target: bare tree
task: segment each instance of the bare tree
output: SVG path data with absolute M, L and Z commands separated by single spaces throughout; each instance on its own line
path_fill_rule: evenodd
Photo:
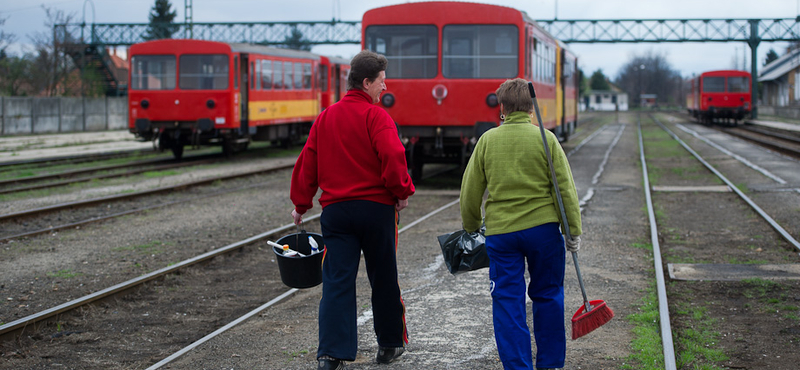
M 634 102 L 639 103 L 639 94 L 656 94 L 658 103 L 669 105 L 678 105 L 682 103 L 682 79 L 680 73 L 672 68 L 667 59 L 666 55 L 649 51 L 642 55 L 634 55 L 629 62 L 622 67 L 615 80 L 615 84 L 627 92 Z
M 46 96 L 75 95 L 79 90 L 80 83 L 75 83 L 75 77 L 71 77 L 70 74 L 76 66 L 69 53 L 83 53 L 79 43 L 71 37 L 62 26 L 72 22 L 76 17 L 75 13 L 68 14 L 63 11 L 43 6 L 47 18 L 44 25 L 49 31 L 36 33 L 31 39 L 35 47 L 36 56 L 32 68 L 32 79 L 31 84 L 37 88 Z
M 4 59 L 7 55 L 6 50 L 10 44 L 14 42 L 15 39 L 15 35 L 4 31 L 4 30 L 0 29 L 0 59 Z M 7 18 L 0 17 L 0 26 L 3 26 Z

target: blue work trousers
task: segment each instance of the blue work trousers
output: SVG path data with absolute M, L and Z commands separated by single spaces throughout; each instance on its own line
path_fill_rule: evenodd
M 319 308 L 319 343 L 317 358 L 325 355 L 344 360 L 352 361 L 356 359 L 358 338 L 357 331 L 356 283 L 362 251 L 364 256 L 366 271 L 372 290 L 372 304 L 374 328 L 379 346 L 386 347 L 403 347 L 407 340 L 405 320 L 405 310 L 399 286 L 396 259 L 397 231 L 397 213 L 394 206 L 362 200 L 332 203 L 325 207 L 321 216 L 321 226 L 324 243 L 327 250 L 323 263 L 323 278 L 322 297 Z
M 487 236 L 486 243 L 490 261 L 491 294 L 493 301 L 493 320 L 495 336 L 500 358 L 505 370 L 533 369 L 530 331 L 527 323 L 525 294 L 526 290 L 524 270 L 526 259 L 530 278 L 527 293 L 532 301 L 533 329 L 537 349 L 536 368 L 560 368 L 564 366 L 566 347 L 566 339 L 564 321 L 564 294 L 563 285 L 565 270 L 565 254 L 564 241 L 557 223 L 548 223 L 539 226 L 511 233 Z

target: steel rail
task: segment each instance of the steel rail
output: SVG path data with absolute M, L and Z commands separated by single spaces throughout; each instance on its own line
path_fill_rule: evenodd
M 90 176 L 71 179 L 42 184 L 19 187 L 0 190 L 0 194 L 4 194 L 63 186 L 75 183 L 118 177 L 124 177 L 152 171 L 159 171 L 169 169 L 185 167 L 204 164 L 214 163 L 218 159 L 197 159 L 189 161 L 176 163 L 170 163 L 147 168 L 144 168 L 118 173 Z M 103 171 L 150 164 L 153 163 L 137 163 L 133 164 L 107 166 L 77 171 L 82 173 Z M 28 182 L 34 181 L 34 178 L 27 178 L 22 181 L 7 180 L 11 183 Z M 44 175 L 44 178 L 69 177 L 69 175 L 60 176 L 60 174 Z M 163 160 L 153 161 L 154 163 L 165 162 L 175 162 L 171 159 L 169 160 Z M 0 185 L 4 184 L 0 181 Z
M 179 189 L 209 184 L 221 180 L 227 180 L 255 175 L 265 173 L 273 172 L 285 169 L 291 168 L 295 165 L 293 163 L 270 168 L 251 171 L 230 175 L 213 177 L 211 178 L 184 183 L 131 193 L 121 194 L 114 195 L 86 200 L 65 203 L 0 215 L 0 221 L 20 217 L 29 216 L 41 213 L 59 210 L 73 207 L 77 207 L 106 202 L 114 201 L 167 192 Z
M 14 239 L 33 236 L 49 232 L 57 231 L 65 229 L 69 229 L 91 223 L 98 222 L 114 218 L 136 213 L 165 207 L 173 205 L 192 201 L 198 199 L 195 197 L 161 203 L 152 206 L 148 206 L 126 211 L 120 212 L 105 216 L 97 217 L 62 225 L 54 226 L 43 229 L 18 234 L 9 236 L 0 236 L 0 243 Z M 259 187 L 263 187 L 266 183 L 258 183 L 244 186 L 233 189 L 227 189 L 202 195 L 203 200 L 212 197 L 227 194 L 238 191 Z
M 658 231 L 651 194 L 641 128 L 641 120 L 637 118 L 638 135 L 640 154 L 640 159 L 642 166 L 643 179 L 647 210 L 650 227 L 650 234 L 653 251 L 653 255 L 656 280 L 657 293 L 659 305 L 659 315 L 665 370 L 677 370 L 676 363 L 674 346 L 670 321 L 668 302 L 666 293 L 664 271 L 661 256 L 660 245 L 658 239 Z
M 292 288 L 278 297 L 257 308 L 241 317 L 220 328 L 176 352 L 148 368 L 145 370 L 156 370 L 178 358 L 211 339 L 255 315 L 277 303 L 299 290 L 295 288 Z M 398 233 L 399 234 L 440 212 L 460 202 L 459 199 L 453 201 L 421 217 L 399 230 Z
M 749 133 L 744 133 L 734 129 L 721 129 L 720 131 L 743 139 L 752 142 L 756 143 L 768 148 L 796 158 L 800 158 L 800 139 L 787 137 L 783 135 L 748 129 L 742 129 L 742 131 L 746 131 Z M 762 138 L 765 136 L 774 139 L 772 140 Z M 755 135 L 760 135 L 760 137 Z
M 27 326 L 32 325 L 51 317 L 123 291 L 168 274 L 173 273 L 181 269 L 210 259 L 273 236 L 279 233 L 295 228 L 295 224 L 291 223 L 265 232 L 191 258 L 170 266 L 163 268 L 85 296 L 25 317 L 0 326 L 0 338 L 19 330 L 24 330 Z M 310 221 L 319 218 L 321 214 L 317 214 L 304 219 Z
M 71 170 L 62 172 L 33 176 L 0 180 L 0 186 L 52 179 L 59 178 L 64 178 L 86 173 L 112 170 L 116 169 L 141 165 L 148 165 L 171 162 L 175 162 L 173 158 L 166 159 L 160 158 L 162 159 L 155 159 L 145 160 L 124 164 L 119 164 L 95 167 L 75 170 Z
M 0 163 L 0 169 L 13 166 L 29 165 L 52 162 L 62 162 L 77 161 L 71 163 L 78 163 L 96 160 L 110 159 L 115 158 L 128 156 L 132 154 L 141 153 L 143 154 L 156 152 L 154 149 L 131 149 L 129 150 L 115 151 L 99 153 L 78 155 L 55 157 L 39 158 L 35 159 L 4 162 Z
M 774 229 L 788 242 L 793 245 L 796 249 L 800 250 L 800 243 L 793 237 L 779 224 L 753 201 L 748 197 L 734 184 L 729 180 L 720 172 L 705 160 L 689 146 L 674 133 L 665 126 L 656 118 L 652 117 L 653 121 L 669 134 L 674 139 L 707 168 L 719 178 L 733 191 L 750 206 L 763 218 L 768 222 L 770 226 Z

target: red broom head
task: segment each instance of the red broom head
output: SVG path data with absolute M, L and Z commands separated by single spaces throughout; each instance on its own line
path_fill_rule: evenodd
M 574 340 L 583 336 L 589 333 L 610 321 L 614 316 L 613 311 L 608 307 L 604 301 L 600 300 L 588 301 L 591 307 L 591 311 L 585 312 L 585 305 L 581 305 L 577 312 L 572 316 L 572 339 Z

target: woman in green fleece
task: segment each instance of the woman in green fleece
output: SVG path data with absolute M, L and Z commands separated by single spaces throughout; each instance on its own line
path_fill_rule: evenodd
M 537 347 L 536 369 L 553 369 L 564 367 L 566 344 L 563 283 L 565 271 L 565 243 L 559 228 L 560 215 L 539 128 L 532 123 L 531 115 L 533 107 L 526 81 L 520 78 L 503 82 L 496 92 L 505 120 L 502 125 L 483 134 L 479 140 L 463 175 L 460 198 L 462 222 L 466 231 L 477 231 L 485 221 L 486 229 L 486 244 L 490 260 L 491 293 L 493 300 L 493 323 L 498 351 L 505 369 L 533 369 L 530 332 L 527 324 L 525 300 L 526 286 L 524 274 L 526 259 L 530 276 L 527 293 L 532 301 L 533 329 Z M 579 201 L 566 155 L 552 132 L 545 131 L 573 239 L 567 243 L 567 250 L 576 251 L 580 248 L 581 222 Z M 489 193 L 485 205 L 485 217 L 482 217 L 481 207 L 486 189 Z

